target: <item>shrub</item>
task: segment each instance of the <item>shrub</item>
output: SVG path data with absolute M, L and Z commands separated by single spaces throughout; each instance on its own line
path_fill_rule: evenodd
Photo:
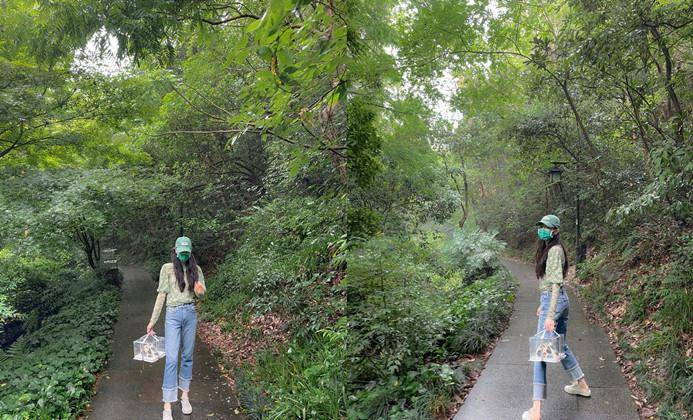
M 30 419 L 41 418 L 71 418 L 76 416 L 90 399 L 96 372 L 102 368 L 109 352 L 109 337 L 118 312 L 119 292 L 117 288 L 90 277 L 77 281 L 69 279 L 51 285 L 48 290 L 54 292 L 60 289 L 66 289 L 64 304 L 57 309 L 56 313 L 45 318 L 37 329 L 22 336 L 12 345 L 9 357 L 0 364 L 0 417 Z
M 491 275 L 497 267 L 499 254 L 503 251 L 505 244 L 495 238 L 496 234 L 487 233 L 478 229 L 471 231 L 463 231 L 458 229 L 453 232 L 451 240 L 448 241 L 444 249 L 445 255 L 456 263 L 458 268 L 465 271 L 467 281 L 471 281 Z
M 344 341 L 346 337 L 346 323 L 344 317 L 344 294 L 340 283 L 343 276 L 343 198 L 326 194 L 319 198 L 291 196 L 273 199 L 253 209 L 253 213 L 244 219 L 244 228 L 239 247 L 226 257 L 214 276 L 208 280 L 208 295 L 203 305 L 204 316 L 209 319 L 223 319 L 223 329 L 245 328 L 244 322 L 251 317 L 271 312 L 286 320 L 286 335 L 292 338 L 278 350 L 272 346 L 260 352 L 254 365 L 234 366 L 238 394 L 241 403 L 252 418 L 339 418 L 344 416 L 346 404 L 343 379 Z M 260 342 L 260 347 L 268 346 L 267 342 Z
M 479 280 L 462 290 L 454 301 L 450 302 L 450 310 L 458 324 L 451 327 L 455 330 L 446 338 L 446 344 L 451 354 L 481 353 L 493 338 L 501 333 L 510 314 L 516 283 L 505 269 L 499 269 L 492 276 Z
M 224 263 L 218 267 L 216 276 L 210 280 L 208 296 L 204 306 L 205 310 L 217 316 L 222 316 L 230 311 L 242 311 L 259 315 L 268 312 L 276 312 L 294 320 L 298 324 L 307 326 L 307 333 L 313 333 L 331 324 L 341 311 L 341 291 L 338 285 L 340 273 L 337 244 L 342 233 L 340 224 L 342 201 L 339 197 L 317 199 L 305 198 L 277 199 L 260 208 L 245 220 L 246 224 L 240 247 L 228 256 Z
M 428 418 L 443 411 L 458 388 L 461 380 L 451 367 L 455 358 L 463 354 L 482 352 L 496 334 L 500 333 L 510 313 L 514 284 L 510 276 L 497 262 L 498 253 L 503 246 L 490 235 L 475 231 L 467 235 L 456 231 L 449 240 L 439 235 L 425 234 L 421 237 L 411 239 L 382 236 L 373 238 L 353 250 L 349 256 L 347 313 L 349 318 L 347 377 L 349 400 L 349 418 Z

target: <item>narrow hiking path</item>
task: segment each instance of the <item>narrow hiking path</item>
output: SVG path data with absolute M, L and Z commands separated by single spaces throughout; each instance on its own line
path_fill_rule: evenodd
M 115 328 L 112 346 L 112 354 L 97 386 L 97 393 L 92 402 L 90 411 L 85 416 L 90 420 L 119 420 L 160 419 L 162 414 L 161 387 L 163 374 L 164 358 L 152 364 L 133 360 L 133 341 L 145 334 L 145 327 L 150 317 L 156 294 L 157 285 L 145 269 L 131 266 L 121 268 L 124 277 L 119 315 Z M 241 419 L 242 417 L 234 414 L 237 403 L 228 386 L 220 375 L 216 364 L 204 342 L 198 338 L 195 345 L 193 376 L 190 393 L 190 399 L 193 406 L 193 413 L 187 416 L 182 414 L 179 402 L 172 405 L 174 419 Z M 157 334 L 163 336 L 165 315 L 163 311 L 155 327 Z
M 526 264 L 504 259 L 503 264 L 515 276 L 519 283 L 517 295 L 509 325 L 499 340 L 483 371 L 454 419 L 459 420 L 507 420 L 520 419 L 523 411 L 531 406 L 532 365 L 528 360 L 528 338 L 535 333 L 537 320 L 538 290 L 532 267 Z M 570 309 L 567 333 L 567 341 L 580 363 L 593 394 L 589 399 L 564 393 L 563 387 L 571 380 L 560 364 L 547 364 L 547 398 L 542 407 L 542 419 L 559 420 L 635 420 L 639 418 L 628 387 L 616 361 L 605 333 L 597 326 L 588 323 L 583 308 L 573 293 L 569 290 Z

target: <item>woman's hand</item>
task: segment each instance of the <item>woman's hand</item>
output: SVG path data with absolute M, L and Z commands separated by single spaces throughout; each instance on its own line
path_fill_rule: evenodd
M 198 282 L 196 282 L 194 286 L 194 290 L 196 295 L 199 296 L 203 295 L 206 291 L 205 287 L 200 283 Z
M 150 335 L 154 333 L 153 328 L 154 327 L 153 324 L 149 323 L 146 328 L 147 334 Z
M 544 323 L 545 331 L 550 332 L 554 331 L 555 325 L 555 321 L 551 318 L 547 318 Z
M 538 317 L 539 317 L 541 313 L 541 306 L 539 306 L 536 311 L 537 318 Z

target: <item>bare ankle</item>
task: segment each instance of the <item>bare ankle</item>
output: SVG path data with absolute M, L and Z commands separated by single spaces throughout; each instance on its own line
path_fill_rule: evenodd
M 541 400 L 534 400 L 533 403 L 532 407 L 530 410 L 530 418 L 533 420 L 540 420 L 541 410 Z

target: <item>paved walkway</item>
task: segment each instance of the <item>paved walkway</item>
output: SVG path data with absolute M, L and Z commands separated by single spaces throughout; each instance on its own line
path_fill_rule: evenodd
M 503 263 L 520 282 L 509 326 L 500 339 L 484 370 L 459 411 L 455 416 L 454 420 L 507 420 L 520 419 L 523 411 L 531 406 L 532 365 L 528 360 L 528 337 L 535 333 L 537 319 L 536 310 L 538 303 L 538 285 L 531 266 L 508 260 Z M 567 333 L 567 340 L 582 367 L 592 391 L 590 399 L 565 393 L 562 387 L 571 380 L 560 364 L 547 364 L 547 399 L 542 405 L 542 420 L 635 420 L 639 418 L 633 401 L 605 334 L 599 327 L 588 323 L 582 308 L 574 295 L 569 291 L 570 309 Z
M 86 416 L 90 420 L 128 420 L 161 419 L 162 413 L 161 390 L 164 362 L 164 358 L 152 364 L 133 360 L 133 341 L 146 333 L 145 329 L 153 308 L 157 285 L 143 268 L 135 267 L 123 267 L 124 278 L 119 318 L 115 326 L 111 357 L 99 383 L 91 410 Z M 198 338 L 195 345 L 193 376 L 190 394 L 193 412 L 190 416 L 182 415 L 180 403 L 172 404 L 174 419 L 238 419 L 243 418 L 233 414 L 237 404 L 228 387 L 218 373 L 217 366 L 204 342 Z M 164 336 L 165 311 L 163 311 L 155 328 L 157 334 Z

